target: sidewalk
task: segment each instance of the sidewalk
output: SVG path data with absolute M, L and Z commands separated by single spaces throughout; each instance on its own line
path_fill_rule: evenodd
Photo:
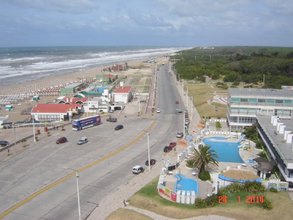
M 157 214 L 153 212 L 152 212 L 142 209 L 131 206 L 127 206 L 126 208 L 130 210 L 132 210 L 145 215 L 155 220 L 177 220 L 173 218 L 170 218 Z M 207 216 L 202 216 L 187 218 L 181 219 L 184 220 L 233 220 L 233 218 L 226 217 L 214 215 L 205 215 Z

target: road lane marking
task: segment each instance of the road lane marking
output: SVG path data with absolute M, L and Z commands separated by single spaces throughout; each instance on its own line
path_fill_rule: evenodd
M 0 214 L 0 219 L 2 219 L 14 211 L 32 200 L 38 196 L 59 185 L 69 179 L 75 176 L 75 171 L 73 171 L 65 176 L 42 188 L 35 192 L 29 196 L 23 199 L 1 213 Z M 88 164 L 76 170 L 80 172 L 81 172 L 86 170 L 110 158 L 116 155 L 126 149 L 135 144 L 142 139 L 142 137 L 154 127 L 156 123 L 155 119 L 148 128 L 144 129 L 136 138 L 122 146 L 104 156 L 99 159 Z

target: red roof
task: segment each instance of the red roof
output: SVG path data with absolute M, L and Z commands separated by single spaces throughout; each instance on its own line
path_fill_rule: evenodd
M 86 97 L 79 98 L 77 97 L 65 97 L 61 100 L 67 103 L 75 104 L 77 102 L 81 102 L 83 103 L 87 101 L 89 99 Z
M 132 87 L 130 86 L 122 86 L 124 87 L 119 87 L 115 88 L 114 93 L 129 93 L 131 91 Z
M 75 109 L 81 105 L 75 104 L 37 104 L 32 110 L 31 112 L 34 113 L 66 113 L 71 110 L 74 109 Z

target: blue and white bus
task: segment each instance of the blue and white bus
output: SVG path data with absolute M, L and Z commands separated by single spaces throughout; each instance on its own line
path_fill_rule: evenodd
M 100 123 L 101 125 L 101 117 L 99 115 L 96 115 L 88 117 L 84 118 L 78 119 L 72 121 L 72 129 L 77 131 L 80 130 L 90 127 L 99 125 Z

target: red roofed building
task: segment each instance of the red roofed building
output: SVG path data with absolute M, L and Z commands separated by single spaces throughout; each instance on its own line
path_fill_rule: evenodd
M 63 99 L 62 100 L 58 100 L 58 103 L 74 104 L 81 104 L 85 103 L 88 99 L 87 97 L 77 98 L 79 97 L 63 97 Z
M 69 120 L 72 116 L 74 114 L 78 114 L 80 110 L 80 105 L 78 104 L 38 104 L 33 108 L 32 109 L 31 114 L 34 119 L 38 121 L 60 121 Z
M 132 98 L 132 87 L 130 86 L 122 86 L 115 88 L 113 92 L 112 93 L 113 101 L 117 103 L 128 103 Z

